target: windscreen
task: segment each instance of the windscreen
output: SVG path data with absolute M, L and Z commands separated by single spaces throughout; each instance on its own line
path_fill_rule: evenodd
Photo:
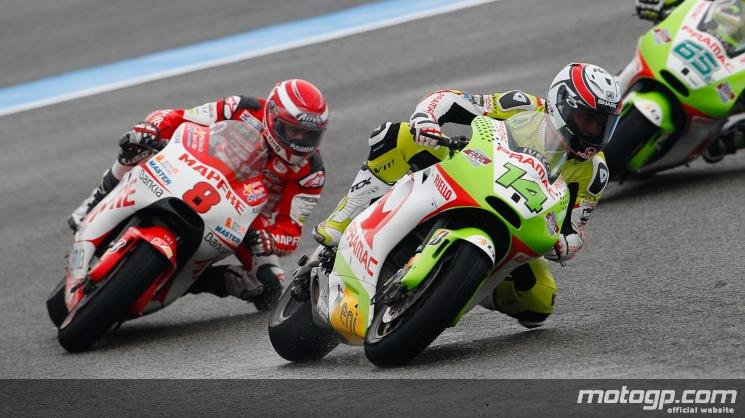
M 509 146 L 512 151 L 529 155 L 542 163 L 546 170 L 548 179 L 551 183 L 559 176 L 560 171 L 567 159 L 566 146 L 559 135 L 550 123 L 548 116 L 545 112 L 523 112 L 513 116 L 505 121 L 508 132 Z
M 217 123 L 210 127 L 209 155 L 223 162 L 235 175 L 239 181 L 247 180 L 260 174 L 266 162 L 268 156 L 261 134 L 253 128 L 243 122 L 230 120 Z
M 698 26 L 698 30 L 709 34 L 717 38 L 724 46 L 728 57 L 732 58 L 740 54 L 745 51 L 745 3 L 741 0 L 714 0 L 706 13 L 702 18 Z

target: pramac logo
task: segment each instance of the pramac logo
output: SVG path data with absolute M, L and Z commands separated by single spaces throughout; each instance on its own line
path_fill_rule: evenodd
M 379 261 L 371 254 L 365 243 L 364 239 L 361 239 L 356 229 L 352 229 L 347 237 L 347 243 L 349 246 L 358 262 L 363 266 L 368 276 L 373 277 L 374 273 L 371 269 L 378 265 Z

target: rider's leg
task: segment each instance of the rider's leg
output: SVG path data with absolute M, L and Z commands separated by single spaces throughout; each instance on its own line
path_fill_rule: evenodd
M 141 132 L 138 134 L 134 129 L 127 132 L 118 140 L 119 152 L 117 158 L 112 167 L 103 174 L 101 184 L 92 191 L 91 195 L 82 202 L 79 207 L 75 209 L 68 219 L 68 224 L 73 230 L 77 230 L 84 217 L 118 184 L 126 173 L 143 160 L 151 156 L 153 144 L 146 141 L 150 141 L 151 136 L 144 137 Z M 165 147 L 165 142 L 161 141 L 161 145 Z
M 481 305 L 489 309 L 496 310 L 517 319 L 520 324 L 528 328 L 540 327 L 552 313 L 557 289 L 547 262 L 544 258 L 537 258 L 517 268 L 503 281 L 495 288 L 491 295 L 481 302 Z
M 133 166 L 127 166 L 116 160 L 112 167 L 106 170 L 102 176 L 100 184 L 92 190 L 91 195 L 86 198 L 72 213 L 68 218 L 67 223 L 74 232 L 88 213 L 107 195 L 117 186 L 121 179 L 127 172 L 131 170 Z
M 224 265 L 208 267 L 189 289 L 188 293 L 196 294 L 203 293 L 209 293 L 222 298 L 232 296 L 254 304 L 259 311 L 264 312 L 271 310 L 276 304 L 282 291 L 281 283 L 284 279 L 285 273 L 279 266 L 279 258 L 275 255 L 254 257 L 251 271 L 247 271 L 240 265 Z
M 370 152 L 367 162 L 363 164 L 347 194 L 327 218 L 314 228 L 313 233 L 314 237 L 318 242 L 327 246 L 337 246 L 342 234 L 353 218 L 361 212 L 373 202 L 385 194 L 395 182 L 406 174 L 410 170 L 422 169 L 443 159 L 449 151 L 444 146 L 436 150 L 415 143 L 409 129 L 409 124 L 405 122 L 397 123 L 386 122 L 372 133 L 369 140 Z

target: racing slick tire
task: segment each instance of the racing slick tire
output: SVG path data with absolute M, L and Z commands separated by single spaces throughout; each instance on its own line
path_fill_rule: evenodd
M 631 108 L 628 113 L 619 121 L 612 139 L 603 149 L 611 180 L 616 181 L 621 181 L 633 173 L 628 173 L 626 166 L 634 154 L 660 129 L 635 108 Z
M 309 297 L 302 301 L 295 298 L 292 293 L 292 286 L 289 286 L 282 294 L 270 318 L 268 329 L 270 340 L 276 352 L 283 358 L 289 361 L 298 363 L 319 360 L 323 358 L 339 344 L 339 340 L 333 332 L 319 327 L 313 322 L 312 305 Z
M 104 279 L 91 294 L 86 296 L 75 309 L 74 316 L 70 322 L 60 328 L 58 332 L 58 340 L 61 346 L 71 353 L 84 351 L 88 349 L 116 323 L 125 319 L 129 309 L 137 300 L 169 265 L 168 260 L 148 243 L 143 241 L 136 244 L 134 249 L 123 259 L 108 278 Z
M 64 295 L 66 280 L 63 278 L 55 287 L 47 299 L 46 302 L 47 311 L 50 319 L 58 329 L 69 313 L 64 300 Z
M 456 248 L 452 248 L 433 269 L 429 276 L 417 287 L 418 291 L 406 299 L 410 302 L 390 321 L 386 322 L 385 315 L 391 308 L 382 300 L 377 303 L 374 316 L 368 329 L 364 344 L 365 353 L 369 361 L 379 367 L 396 367 L 407 363 L 423 350 L 457 319 L 459 314 L 476 292 L 493 265 L 490 259 L 479 249 L 471 244 L 459 243 Z M 399 300 L 397 304 L 405 303 Z

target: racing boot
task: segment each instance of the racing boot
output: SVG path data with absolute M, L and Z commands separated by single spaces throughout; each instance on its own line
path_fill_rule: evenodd
M 87 214 L 107 195 L 117 186 L 120 180 L 115 177 L 111 169 L 107 169 L 102 177 L 101 184 L 92 191 L 90 196 L 83 201 L 78 208 L 76 208 L 68 218 L 67 222 L 69 226 L 73 231 L 77 231 L 78 228 Z
M 324 246 L 334 247 L 338 246 L 342 234 L 353 218 L 359 214 L 373 202 L 382 196 L 390 189 L 391 185 L 384 182 L 372 174 L 365 163 L 358 173 L 348 193 L 340 202 L 330 215 L 313 229 L 313 235 L 315 240 Z
M 257 269 L 255 278 L 239 265 L 222 265 L 209 267 L 190 288 L 187 292 L 194 294 L 209 293 L 222 298 L 232 296 L 255 305 L 256 309 L 261 312 L 267 312 L 274 308 L 282 292 L 280 281 L 284 276 L 284 272 L 278 267 L 272 264 L 263 264 Z
M 720 161 L 728 154 L 734 154 L 738 149 L 745 148 L 745 136 L 743 133 L 745 122 L 741 121 L 719 133 L 718 135 L 704 152 L 702 158 L 709 163 L 716 163 Z
M 498 285 L 491 294 L 480 303 L 485 308 L 495 310 L 517 319 L 519 324 L 527 328 L 534 328 L 542 326 L 553 311 L 556 292 L 556 285 L 547 263 L 544 259 L 534 259 L 511 272 L 509 276 Z

